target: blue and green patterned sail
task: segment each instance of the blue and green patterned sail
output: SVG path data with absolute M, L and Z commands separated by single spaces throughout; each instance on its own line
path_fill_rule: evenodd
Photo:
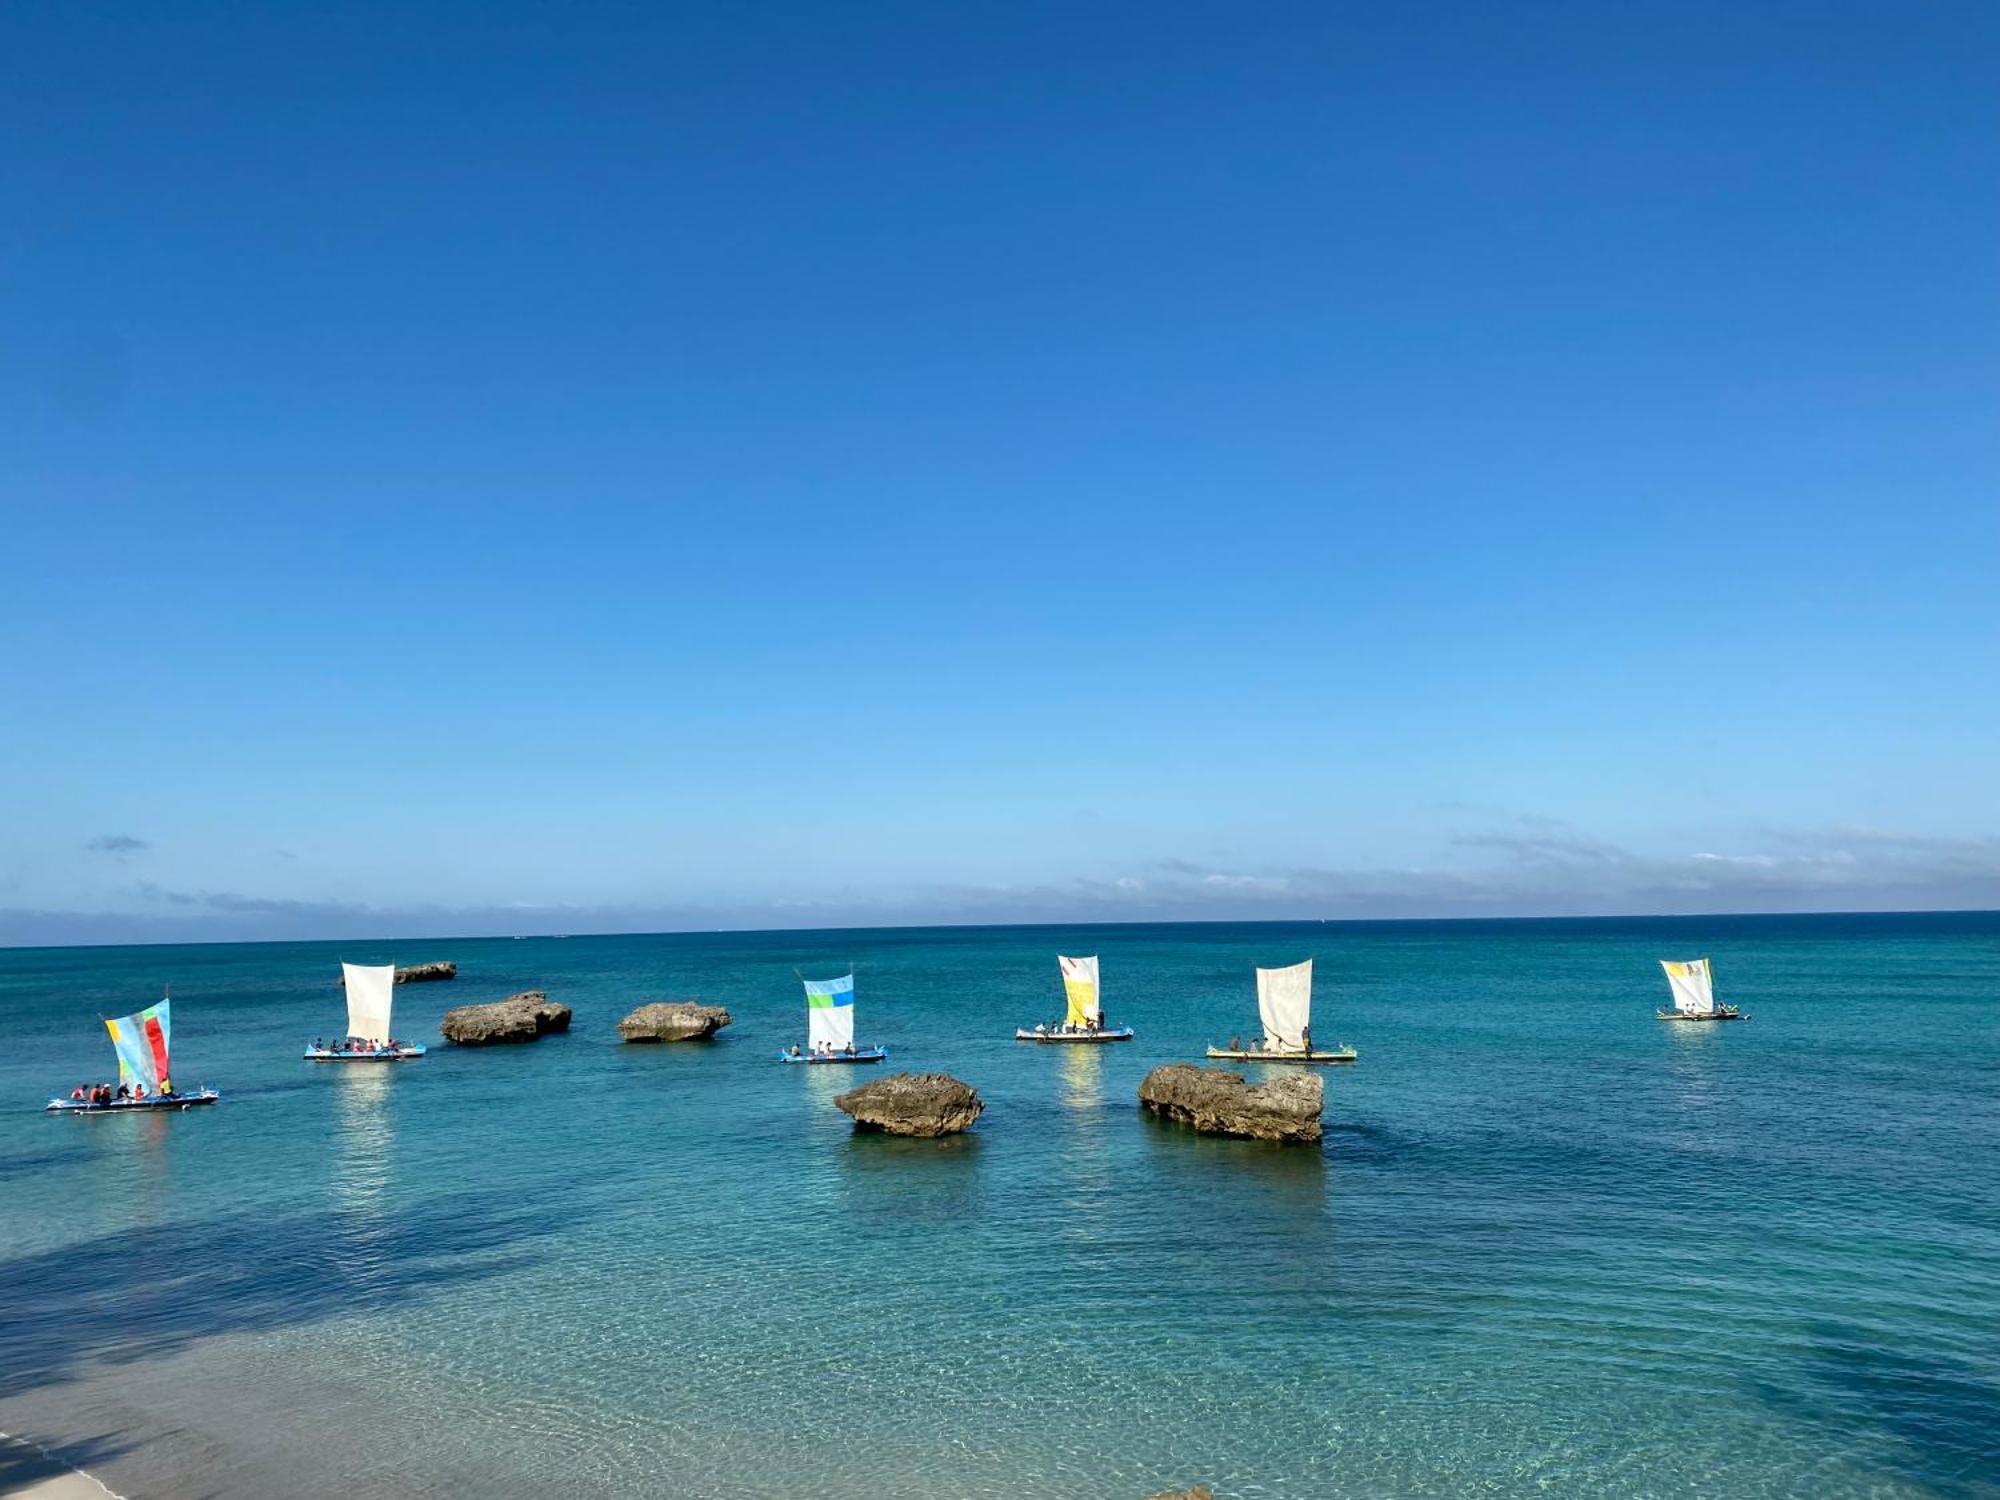
M 814 1049 L 844 1050 L 854 1043 L 854 978 L 851 973 L 833 980 L 804 980 L 808 1008 L 809 1044 Z

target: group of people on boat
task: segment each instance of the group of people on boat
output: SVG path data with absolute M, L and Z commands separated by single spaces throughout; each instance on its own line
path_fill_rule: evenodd
M 814 1043 L 808 1052 L 803 1052 L 798 1044 L 793 1044 L 790 1050 L 790 1055 L 795 1058 L 805 1056 L 816 1058 L 853 1057 L 860 1055 L 854 1044 L 850 1043 L 843 1048 L 836 1048 L 826 1043 Z
M 141 1102 L 149 1099 L 170 1099 L 177 1096 L 170 1080 L 162 1078 L 157 1092 L 150 1094 L 143 1083 L 128 1085 L 122 1082 L 114 1088 L 108 1084 L 79 1084 L 69 1095 L 71 1102 L 100 1106 L 129 1102 Z
M 1301 1032 L 1301 1044 L 1299 1048 L 1293 1049 L 1271 1044 L 1273 1039 L 1267 1038 L 1257 1047 L 1252 1049 L 1275 1053 L 1281 1052 L 1289 1054 L 1296 1052 L 1310 1056 L 1313 1050 L 1311 1036 L 1309 1027 L 1302 1027 Z M 1232 1035 L 1227 1050 L 1234 1053 L 1244 1052 L 1244 1048 L 1240 1036 Z
M 1038 1023 L 1033 1030 L 1036 1036 L 1090 1036 L 1104 1033 L 1113 1029 L 1101 1013 L 1096 1019 L 1082 1023 Z
M 409 1044 L 392 1037 L 385 1040 L 349 1036 L 330 1043 L 321 1038 L 315 1038 L 312 1050 L 332 1053 L 337 1055 L 352 1054 L 366 1055 L 386 1051 L 400 1051 Z

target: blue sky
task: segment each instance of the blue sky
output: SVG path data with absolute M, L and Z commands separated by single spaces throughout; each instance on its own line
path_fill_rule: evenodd
M 2000 906 L 2000 423 L 2000 17 L 1990 5 L 600 5 L 90 6 L 17 2 L 0 10 L 0 675 L 0 942 L 1004 920 Z

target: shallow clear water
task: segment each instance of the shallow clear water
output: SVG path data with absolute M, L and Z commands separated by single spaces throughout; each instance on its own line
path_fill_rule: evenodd
M 663 1495 L 891 1500 L 1133 1496 L 1202 1480 L 1224 1498 L 1421 1495 L 2000 1496 L 2000 916 L 983 929 L 0 952 L 0 1427 L 55 1443 L 129 1494 L 159 1496 Z M 1142 1118 L 1133 1099 L 1146 1069 L 1255 1028 L 1251 965 L 1319 958 L 1317 1040 L 1360 1047 L 1357 1067 L 1328 1072 L 1328 1139 L 1319 1151 L 1210 1140 Z M 314 1068 L 297 1049 L 341 1022 L 335 960 L 457 959 L 459 980 L 398 990 L 398 1032 L 432 1036 L 444 1008 L 537 985 L 576 1008 L 570 1035 L 381 1068 Z M 782 1068 L 772 1058 L 804 1030 L 794 964 L 829 973 L 856 963 L 860 1038 L 892 1045 L 891 1068 L 945 1069 L 978 1086 L 989 1109 L 972 1135 L 933 1143 L 856 1137 L 830 1097 L 871 1071 Z M 97 1014 L 134 1010 L 174 984 L 176 1075 L 225 1089 L 221 1106 L 166 1118 L 61 1118 L 35 1112 L 43 1097 L 112 1068 Z M 1057 951 L 1102 953 L 1107 1011 L 1140 1039 L 1100 1050 L 1018 1046 L 1011 1028 L 1058 1011 Z M 737 1022 L 712 1045 L 620 1047 L 613 1023 L 642 1000 L 691 995 L 729 1006 Z M 1747 1025 L 1660 1024 L 1660 958 L 1706 953 Z

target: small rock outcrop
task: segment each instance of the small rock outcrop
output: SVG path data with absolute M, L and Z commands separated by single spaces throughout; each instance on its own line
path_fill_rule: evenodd
M 545 1033 L 567 1031 L 571 1021 L 571 1007 L 549 1001 L 544 991 L 534 990 L 516 994 L 496 1002 L 455 1007 L 446 1013 L 440 1027 L 445 1038 L 455 1044 L 473 1046 L 500 1043 L 533 1041 Z
M 400 984 L 450 980 L 456 977 L 457 967 L 454 961 L 434 961 L 395 969 L 394 984 Z M 345 987 L 345 973 L 334 981 L 336 987 Z
M 1145 1498 L 1147 1500 L 1215 1500 L 1212 1491 L 1205 1486 L 1198 1485 L 1185 1491 L 1158 1492 Z
M 709 1038 L 721 1028 L 730 1025 L 733 1018 L 724 1007 L 702 1005 L 693 1001 L 649 1003 L 633 1011 L 618 1023 L 618 1029 L 625 1042 L 674 1042 Z
M 394 982 L 400 984 L 451 980 L 456 977 L 457 967 L 454 961 L 433 961 L 406 967 L 397 967 Z
M 903 1073 L 880 1079 L 835 1097 L 835 1107 L 852 1116 L 858 1128 L 905 1136 L 932 1137 L 964 1131 L 980 1116 L 984 1107 L 976 1092 L 964 1082 L 940 1073 L 919 1074 Z
M 1138 1096 L 1143 1106 L 1159 1116 L 1189 1124 L 1201 1132 L 1290 1143 L 1320 1141 L 1324 1083 L 1316 1073 L 1290 1073 L 1268 1082 L 1250 1086 L 1240 1073 L 1186 1064 L 1172 1064 L 1154 1068 L 1141 1083 Z

